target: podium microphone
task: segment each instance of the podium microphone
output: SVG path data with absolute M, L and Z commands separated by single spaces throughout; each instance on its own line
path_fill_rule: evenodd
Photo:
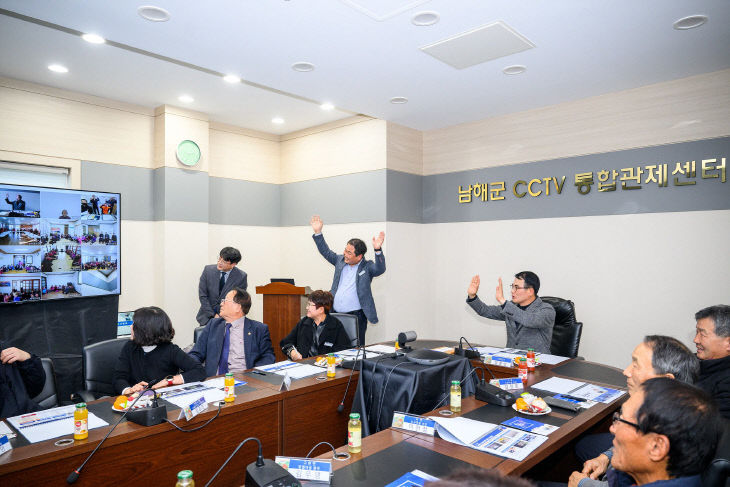
M 149 382 L 147 386 L 145 386 L 138 396 L 100 442 L 79 467 L 70 473 L 66 480 L 68 484 L 74 483 L 80 475 L 83 468 L 105 441 L 108 437 L 133 408 L 136 403 L 144 394 L 148 390 L 163 379 L 160 379 L 155 381 Z

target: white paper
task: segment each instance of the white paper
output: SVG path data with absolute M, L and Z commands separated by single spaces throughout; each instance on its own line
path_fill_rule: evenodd
M 282 376 L 288 375 L 293 380 L 302 378 L 322 373 L 323 372 L 322 368 L 312 365 L 285 360 L 274 364 L 256 367 L 256 369 Z
M 480 347 L 474 347 L 480 354 L 481 355 L 485 355 L 494 354 L 502 351 L 503 349 L 504 348 L 499 348 L 487 346 L 482 346 Z
M 605 403 L 609 403 L 620 397 L 626 393 L 625 391 L 600 386 L 592 384 L 585 384 L 585 385 L 576 390 L 571 393 L 572 396 L 579 397 L 587 400 Z
M 533 385 L 532 387 L 538 389 L 561 394 L 572 394 L 574 390 L 586 385 L 586 383 L 573 380 L 556 377 L 551 377 L 551 378 Z
M 538 358 L 541 364 L 548 364 L 552 365 L 557 364 L 570 359 L 569 357 L 565 357 L 561 356 L 546 354 L 539 354 Z
M 7 437 L 9 438 L 15 438 L 16 434 L 4 421 L 0 421 L 0 436 L 5 435 L 9 436 Z
M 213 385 L 216 383 L 210 383 L 206 382 L 194 382 L 181 385 L 173 386 L 160 389 L 156 392 L 168 394 L 161 394 L 163 399 L 181 408 L 188 406 L 199 397 L 204 397 L 206 403 L 223 401 L 225 398 L 225 393 Z M 174 396 L 167 395 L 172 393 Z
M 390 354 L 395 353 L 396 350 L 394 346 L 380 345 L 370 345 L 365 348 L 367 352 L 373 352 L 381 354 Z
M 74 423 L 73 414 L 75 410 L 75 405 L 70 405 L 8 418 L 7 421 L 14 427 L 31 443 L 43 441 L 61 436 L 72 435 L 74 430 Z M 89 430 L 109 425 L 108 423 L 89 411 L 88 416 L 88 428 Z
M 548 439 L 546 436 L 527 432 L 499 425 L 477 421 L 460 417 L 458 418 L 434 418 L 437 424 L 437 431 L 442 438 L 450 442 L 499 456 L 521 461 Z

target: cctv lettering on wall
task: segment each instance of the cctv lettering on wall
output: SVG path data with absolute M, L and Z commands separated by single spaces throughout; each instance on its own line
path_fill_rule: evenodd
M 603 169 L 593 172 L 578 172 L 573 175 L 573 186 L 580 195 L 587 195 L 595 188 L 597 193 L 621 190 L 639 190 L 646 186 L 668 187 L 670 185 L 679 187 L 697 185 L 697 178 L 710 181 L 715 180 L 721 183 L 726 183 L 726 157 L 683 162 L 657 164 L 617 169 Z M 562 194 L 565 189 L 566 176 L 554 176 L 527 180 L 518 180 L 511 184 L 511 191 L 515 198 L 533 197 L 531 198 L 548 197 Z M 458 200 L 460 204 L 475 201 L 496 201 L 505 200 L 509 194 L 507 190 L 507 181 L 497 181 L 493 182 L 479 182 L 465 186 L 458 185 Z

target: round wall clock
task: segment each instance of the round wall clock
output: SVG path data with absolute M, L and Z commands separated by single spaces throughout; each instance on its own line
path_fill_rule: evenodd
M 183 140 L 177 145 L 176 156 L 179 162 L 187 166 L 193 166 L 197 164 L 201 157 L 201 152 L 199 147 L 193 140 Z

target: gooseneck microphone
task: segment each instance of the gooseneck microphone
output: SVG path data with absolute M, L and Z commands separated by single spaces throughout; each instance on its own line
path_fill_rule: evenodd
M 356 367 L 354 364 L 350 376 L 348 380 L 345 392 L 341 401 L 337 408 L 337 413 L 342 413 L 344 410 L 344 405 L 351 381 L 353 375 Z M 358 347 L 354 361 L 356 365 L 360 350 Z
M 138 396 L 100 442 L 79 467 L 70 473 L 66 480 L 68 484 L 74 483 L 78 478 L 83 468 L 114 430 L 122 421 L 133 408 L 136 403 L 144 394 L 148 390 L 163 379 L 159 379 L 159 380 L 148 382 L 148 385 L 144 387 Z
M 253 440 L 257 442 L 258 446 L 258 451 L 257 458 L 255 463 L 257 467 L 264 467 L 264 460 L 262 450 L 262 445 L 259 439 L 254 437 L 249 437 L 244 440 L 240 443 L 238 445 L 231 454 L 205 485 L 205 487 L 208 487 L 239 450 L 243 445 L 249 441 Z

